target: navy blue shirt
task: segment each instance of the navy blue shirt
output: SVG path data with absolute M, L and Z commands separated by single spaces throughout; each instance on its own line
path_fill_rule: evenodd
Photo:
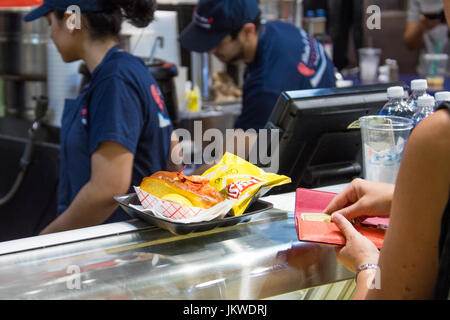
M 334 67 L 332 61 L 327 57 L 322 45 L 305 32 L 290 24 L 277 21 L 271 21 L 261 26 L 257 49 L 254 61 L 247 66 L 244 82 L 243 93 L 243 110 L 241 115 L 235 123 L 235 128 L 246 130 L 252 128 L 256 130 L 264 128 L 281 93 L 285 91 L 320 88 L 330 88 L 335 86 Z
M 62 123 L 61 134 L 60 175 L 58 201 L 58 215 L 65 211 L 83 186 L 90 180 L 91 172 L 91 157 L 102 142 L 115 142 L 120 144 L 135 155 L 132 179 L 131 192 L 134 185 L 140 185 L 142 179 L 157 171 L 166 170 L 170 147 L 170 139 L 173 128 L 158 85 L 142 61 L 115 46 L 107 54 L 101 63 L 92 74 L 91 80 L 76 100 L 66 100 Z M 112 215 L 106 222 L 122 221 L 131 218 L 119 208 Z

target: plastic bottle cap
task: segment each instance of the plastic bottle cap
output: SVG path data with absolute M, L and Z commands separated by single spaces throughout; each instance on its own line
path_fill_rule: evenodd
M 437 92 L 435 95 L 435 100 L 439 102 L 448 101 L 450 101 L 450 92 L 446 91 L 442 91 L 444 92 Z
M 427 96 L 423 95 L 425 96 L 420 96 L 417 101 L 418 108 L 419 107 L 432 107 L 435 105 L 435 101 L 434 97 L 430 96 Z
M 394 86 L 396 87 L 389 87 L 387 91 L 387 94 L 388 98 L 404 98 L 404 96 L 405 96 L 403 87 L 399 86 Z
M 411 90 L 427 90 L 428 88 L 428 84 L 426 79 L 416 79 L 411 81 Z

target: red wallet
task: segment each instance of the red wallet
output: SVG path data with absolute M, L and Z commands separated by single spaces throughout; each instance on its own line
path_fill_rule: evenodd
M 300 188 L 299 187 L 296 191 L 295 222 L 299 241 L 319 243 L 337 246 L 344 246 L 346 241 L 345 238 L 335 223 L 322 221 L 309 221 L 302 218 L 302 213 L 322 213 L 327 206 L 336 195 L 335 193 L 326 192 Z M 368 218 L 360 222 L 354 224 L 355 229 L 372 241 L 379 250 L 382 246 L 386 230 L 389 224 L 389 218 Z

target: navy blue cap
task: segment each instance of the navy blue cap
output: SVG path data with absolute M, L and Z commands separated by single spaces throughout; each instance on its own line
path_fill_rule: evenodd
M 56 10 L 61 11 L 66 11 L 69 7 L 74 5 L 79 7 L 82 12 L 98 12 L 102 11 L 102 9 L 96 0 L 44 0 L 44 4 L 32 11 L 27 15 L 24 18 L 25 21 L 28 22 L 35 20 L 47 15 L 49 13 Z
M 232 32 L 240 30 L 246 23 L 252 22 L 256 19 L 260 12 L 257 0 L 200 0 L 194 12 L 193 20 L 189 26 L 180 34 L 180 42 L 183 47 L 191 51 L 198 52 L 207 52 L 218 46 L 223 39 Z

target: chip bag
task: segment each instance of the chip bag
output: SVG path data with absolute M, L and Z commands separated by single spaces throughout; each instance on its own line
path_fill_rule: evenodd
M 286 184 L 291 182 L 290 178 L 286 176 L 271 173 L 267 173 L 258 167 L 231 153 L 226 153 L 219 163 L 205 172 L 202 176 L 210 179 L 209 184 L 218 190 L 227 199 L 236 200 L 236 204 L 232 207 L 232 215 L 237 216 L 242 215 L 253 200 L 262 196 L 275 186 Z

